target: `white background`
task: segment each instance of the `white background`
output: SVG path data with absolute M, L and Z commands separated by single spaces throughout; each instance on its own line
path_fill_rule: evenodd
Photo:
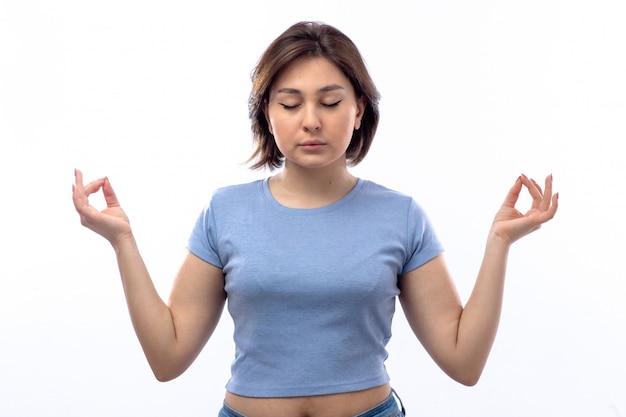
M 74 167 L 82 168 L 87 180 L 108 175 L 131 219 L 143 254 L 160 292 L 166 298 L 196 216 L 215 187 L 265 177 L 267 172 L 250 172 L 243 163 L 252 151 L 247 113 L 249 74 L 266 45 L 290 25 L 300 20 L 321 20 L 341 28 L 359 47 L 382 94 L 382 121 L 369 157 L 353 172 L 414 196 L 426 209 L 447 249 L 447 258 L 463 299 L 469 296 L 491 218 L 519 173 L 542 179 L 553 172 L 562 207 L 553 221 L 517 244 L 511 252 L 504 310 L 499 335 L 480 383 L 471 389 L 458 385 L 437 369 L 405 324 L 401 309 L 396 316 L 387 368 L 411 416 L 626 416 L 626 314 L 624 268 L 626 97 L 626 11 L 621 1 L 405 1 L 225 2 L 216 7 L 205 1 L 0 1 L 0 416 L 213 416 L 218 413 L 233 354 L 231 320 L 226 314 L 201 356 L 181 378 L 164 384 L 153 379 L 129 320 L 112 250 L 105 240 L 81 227 L 70 198 Z

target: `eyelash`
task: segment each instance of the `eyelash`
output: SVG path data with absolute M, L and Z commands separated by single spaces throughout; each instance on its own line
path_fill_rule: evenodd
M 292 110 L 298 107 L 300 105 L 294 105 L 292 106 L 281 103 L 279 103 L 284 109 L 288 110 Z M 339 100 L 339 101 L 330 104 L 326 104 L 322 103 L 322 106 L 329 108 L 332 108 L 337 106 L 343 100 Z

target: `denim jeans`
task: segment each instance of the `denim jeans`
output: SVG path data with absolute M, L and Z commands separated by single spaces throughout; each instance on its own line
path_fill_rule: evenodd
M 406 415 L 404 408 L 400 399 L 393 389 L 392 392 L 386 400 L 378 405 L 366 411 L 355 416 L 356 417 L 401 417 Z M 224 404 L 217 417 L 247 417 Z M 397 396 L 398 401 L 395 400 Z

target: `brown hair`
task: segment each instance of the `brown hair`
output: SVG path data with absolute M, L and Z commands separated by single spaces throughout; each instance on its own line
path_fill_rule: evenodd
M 256 144 L 256 150 L 247 162 L 256 161 L 250 168 L 257 169 L 264 168 L 275 169 L 282 165 L 284 157 L 277 147 L 270 131 L 263 109 L 268 99 L 271 86 L 280 71 L 295 60 L 303 56 L 324 57 L 334 64 L 347 76 L 353 87 L 357 98 L 364 97 L 365 108 L 360 128 L 354 132 L 346 153 L 346 160 L 353 166 L 361 162 L 369 150 L 377 128 L 379 119 L 378 103 L 380 95 L 371 78 L 361 55 L 356 46 L 347 36 L 337 29 L 329 25 L 317 22 L 299 22 L 289 28 L 272 42 L 261 57 L 251 76 L 252 88 L 248 103 L 253 139 Z

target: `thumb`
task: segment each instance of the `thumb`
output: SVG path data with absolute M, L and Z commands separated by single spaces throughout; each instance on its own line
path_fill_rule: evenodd
M 103 182 L 102 189 L 107 207 L 119 207 L 120 205 L 115 192 L 108 178 L 109 177 L 105 177 Z

